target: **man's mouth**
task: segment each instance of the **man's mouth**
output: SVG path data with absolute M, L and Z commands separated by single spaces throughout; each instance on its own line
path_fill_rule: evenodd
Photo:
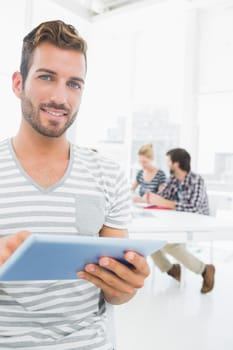
M 67 112 L 63 110 L 59 110 L 53 109 L 43 107 L 40 109 L 44 112 L 45 112 L 54 117 L 63 117 L 67 116 L 68 113 Z

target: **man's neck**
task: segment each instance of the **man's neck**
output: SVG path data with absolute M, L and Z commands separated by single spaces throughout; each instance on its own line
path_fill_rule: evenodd
M 146 172 L 150 173 L 155 171 L 158 169 L 154 166 L 152 165 L 143 170 Z
M 177 179 L 178 180 L 181 182 L 184 181 L 184 180 L 188 173 L 187 171 L 184 171 L 180 169 L 177 169 L 175 173 L 175 176 Z
M 65 136 L 54 138 L 50 137 L 46 137 L 36 133 L 32 135 L 26 133 L 20 132 L 13 138 L 13 146 L 16 154 L 19 159 L 30 160 L 30 159 L 35 160 L 57 160 L 61 159 L 61 160 L 69 158 L 70 146 Z

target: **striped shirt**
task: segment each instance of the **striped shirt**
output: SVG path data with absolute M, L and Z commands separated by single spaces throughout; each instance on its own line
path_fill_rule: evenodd
M 192 172 L 189 172 L 185 177 L 184 181 L 180 182 L 174 175 L 171 176 L 167 183 L 165 188 L 158 193 L 166 199 L 170 200 L 175 201 L 176 209 L 178 211 L 195 212 L 200 214 L 209 215 L 209 209 L 208 198 L 203 178 L 199 175 Z
M 146 182 L 144 179 L 143 174 L 143 170 L 140 170 L 137 174 L 136 179 L 138 184 L 140 185 L 139 190 L 139 195 L 142 196 L 147 192 L 151 192 L 155 193 L 158 192 L 159 186 L 166 183 L 166 177 L 165 173 L 161 170 L 158 170 L 158 171 L 154 177 L 150 182 Z
M 0 145 L 0 235 L 7 235 L 23 230 L 28 230 L 35 233 L 97 236 L 103 225 L 119 229 L 126 228 L 130 218 L 130 199 L 128 185 L 124 175 L 117 164 L 100 156 L 97 152 L 70 144 L 70 158 L 69 165 L 62 179 L 48 189 L 43 188 L 33 181 L 22 168 L 16 157 L 10 140 L 4 140 Z M 55 281 L 7 282 L 0 283 L 0 349 L 49 350 L 112 350 L 113 347 L 105 329 L 105 303 L 101 291 L 91 283 L 80 279 L 75 280 Z

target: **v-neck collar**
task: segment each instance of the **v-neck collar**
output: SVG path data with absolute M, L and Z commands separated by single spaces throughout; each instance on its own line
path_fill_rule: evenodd
M 62 185 L 69 175 L 71 171 L 73 163 L 74 152 L 73 149 L 73 144 L 69 143 L 70 147 L 70 157 L 68 165 L 64 174 L 61 179 L 49 187 L 45 188 L 41 186 L 29 175 L 27 173 L 22 166 L 16 155 L 15 151 L 13 147 L 13 139 L 8 139 L 8 143 L 10 151 L 11 154 L 14 161 L 22 176 L 28 180 L 32 186 L 33 186 L 43 193 L 48 193 L 52 192 L 58 187 Z

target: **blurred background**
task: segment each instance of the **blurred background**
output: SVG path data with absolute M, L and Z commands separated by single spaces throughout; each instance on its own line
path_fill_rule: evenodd
M 21 43 L 25 34 L 42 21 L 53 19 L 61 19 L 74 25 L 88 42 L 88 71 L 85 92 L 81 108 L 75 125 L 69 133 L 71 140 L 81 145 L 90 146 L 121 163 L 131 182 L 138 168 L 137 157 L 137 150 L 144 143 L 153 142 L 156 151 L 157 165 L 167 172 L 165 152 L 172 147 L 184 147 L 192 154 L 192 169 L 202 174 L 206 180 L 209 194 L 212 198 L 211 207 L 213 213 L 222 213 L 232 208 L 233 178 L 233 37 L 233 0 L 227 0 L 93 0 L 10 0 L 0 2 L 0 37 L 1 43 L 0 72 L 0 96 L 2 113 L 0 123 L 0 139 L 14 134 L 17 130 L 20 118 L 19 103 L 11 92 L 11 76 L 14 71 L 19 69 Z
M 19 68 L 22 40 L 25 34 L 42 21 L 60 19 L 75 26 L 88 43 L 88 72 L 82 104 L 76 122 L 69 131 L 71 141 L 82 146 L 89 146 L 120 163 L 127 173 L 129 182 L 133 181 L 138 168 L 137 155 L 138 148 L 145 143 L 154 143 L 157 166 L 167 172 L 165 153 L 172 147 L 186 148 L 192 156 L 192 169 L 202 175 L 205 179 L 210 200 L 211 214 L 226 218 L 233 216 L 233 8 L 233 0 L 58 0 L 9 0 L 0 2 L 0 40 L 1 44 L 0 67 L 0 99 L 1 103 L 0 140 L 13 135 L 17 132 L 21 116 L 19 102 L 11 91 L 11 74 Z M 216 350 L 222 348 L 226 350 L 232 349 L 232 314 L 228 312 L 232 306 L 232 287 L 233 247 L 231 242 L 216 242 L 215 247 L 215 259 L 218 263 L 218 284 L 210 298 L 200 297 L 196 279 L 187 273 L 188 285 L 184 290 L 171 288 L 166 279 L 158 274 L 155 285 L 137 297 L 128 305 L 117 308 L 118 341 L 120 350 L 155 349 L 168 350 L 172 348 Z M 209 261 L 209 247 L 203 245 L 193 246 L 193 252 Z M 154 338 L 159 346 L 154 347 Z

